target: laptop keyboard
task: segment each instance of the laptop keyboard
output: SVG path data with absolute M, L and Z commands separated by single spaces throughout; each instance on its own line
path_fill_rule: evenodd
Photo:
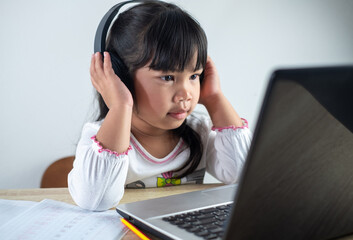
M 233 204 L 227 204 L 219 206 L 208 208 L 196 211 L 188 212 L 171 216 L 165 217 L 164 216 L 163 220 L 168 222 L 196 235 L 205 239 L 221 239 L 223 235 L 225 226 L 225 222 L 228 218 L 232 205 Z

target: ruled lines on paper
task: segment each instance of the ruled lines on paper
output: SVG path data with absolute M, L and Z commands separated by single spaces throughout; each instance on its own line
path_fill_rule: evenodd
M 47 199 L 37 203 L 22 213 L 11 219 L 11 220 L 0 226 L 0 239 L 24 239 L 28 240 L 37 239 L 54 239 L 58 240 L 67 239 L 120 239 L 126 233 L 127 229 L 120 221 L 120 216 L 116 211 L 112 210 L 101 212 L 94 212 L 82 209 L 76 206 L 65 203 Z

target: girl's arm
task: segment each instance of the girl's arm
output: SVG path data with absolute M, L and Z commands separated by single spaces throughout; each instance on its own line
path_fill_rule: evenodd
M 85 209 L 100 211 L 106 210 L 117 205 L 121 199 L 124 193 L 124 188 L 128 170 L 130 151 L 123 154 L 112 153 L 108 151 L 100 151 L 101 147 L 91 138 L 95 136 L 100 127 L 100 122 L 94 122 L 92 123 L 86 123 L 82 130 L 82 134 L 76 150 L 76 157 L 71 171 L 68 176 L 68 189 L 73 199 L 77 205 Z
M 128 152 L 130 140 L 130 131 L 133 101 L 131 94 L 127 88 L 115 73 L 112 68 L 109 54 L 105 52 L 105 59 L 103 64 L 101 53 L 97 53 L 92 56 L 90 71 L 92 84 L 102 96 L 109 110 L 101 126 L 97 123 L 87 123 L 83 129 L 81 139 L 77 147 L 74 166 L 68 177 L 68 185 L 70 193 L 76 204 L 83 208 L 93 210 L 106 210 L 118 204 L 124 193 L 124 187 L 128 170 L 129 161 Z
M 112 67 L 111 61 L 109 53 L 104 52 L 104 64 L 101 55 L 99 52 L 92 56 L 90 71 L 92 84 L 102 96 L 109 110 L 107 115 L 104 120 L 101 127 L 98 132 L 96 138 L 101 144 L 103 147 L 119 153 L 125 152 L 129 147 L 133 99 L 131 93 L 125 85 L 115 73 Z
M 206 170 L 212 175 L 224 183 L 228 184 L 237 182 L 243 167 L 251 141 L 251 134 L 249 129 L 243 127 L 243 122 L 238 115 L 230 103 L 221 91 L 219 77 L 214 64 L 210 57 L 208 57 L 204 73 L 205 75 L 204 81 L 201 87 L 200 98 L 200 103 L 206 107 L 210 116 L 214 127 L 219 129 L 215 132 L 211 132 L 209 135 L 206 150 Z M 233 129 L 228 129 L 229 126 Z
M 243 125 L 242 121 L 230 103 L 226 98 L 221 90 L 219 77 L 214 63 L 210 57 L 208 57 L 206 65 L 204 72 L 204 78 L 203 83 L 201 87 L 200 98 L 199 102 L 205 106 L 210 116 L 213 123 L 214 127 L 227 127 L 229 126 L 240 127 Z

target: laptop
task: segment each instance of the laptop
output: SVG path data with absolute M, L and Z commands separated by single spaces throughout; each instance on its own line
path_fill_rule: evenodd
M 228 185 L 210 189 L 120 205 L 116 208 L 117 212 L 137 226 L 163 239 L 225 239 L 230 240 L 241 239 L 281 239 L 332 239 L 353 234 L 353 66 L 284 69 L 275 71 L 269 81 L 254 133 L 253 139 L 239 183 L 235 185 Z

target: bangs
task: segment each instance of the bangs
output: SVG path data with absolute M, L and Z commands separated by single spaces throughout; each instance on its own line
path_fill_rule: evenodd
M 149 67 L 154 70 L 165 71 L 183 71 L 193 63 L 195 54 L 197 54 L 196 64 L 193 66 L 195 71 L 205 67 L 207 59 L 207 39 L 205 33 L 195 19 L 178 9 L 170 9 L 172 10 L 166 11 L 153 21 L 146 33 L 144 41 L 145 49 L 149 52 L 145 52 L 144 56 L 149 56 L 150 63 Z

